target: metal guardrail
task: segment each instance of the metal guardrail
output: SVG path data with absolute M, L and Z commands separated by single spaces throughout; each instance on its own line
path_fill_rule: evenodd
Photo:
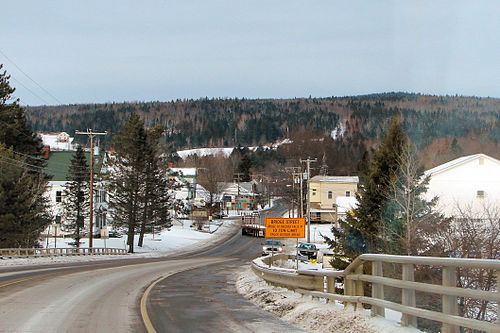
M 270 257 L 260 259 L 266 265 L 258 265 L 257 260 L 253 261 L 252 268 L 255 273 L 270 283 L 294 290 L 305 295 L 344 302 L 344 306 L 362 310 L 362 304 L 370 304 L 372 315 L 385 317 L 385 308 L 402 313 L 401 325 L 417 327 L 417 317 L 442 322 L 442 332 L 451 333 L 459 332 L 459 326 L 489 332 L 500 332 L 500 260 L 426 257 L 386 255 L 376 254 L 363 254 L 357 258 L 343 271 L 322 272 L 318 271 L 287 271 L 272 269 L 265 266 L 269 264 Z M 488 291 L 460 288 L 456 286 L 456 268 L 465 268 L 495 270 L 497 279 L 497 287 L 495 291 Z M 498 303 L 497 315 L 498 319 L 496 323 L 462 317 L 458 313 L 458 297 L 463 297 L 489 301 Z M 422 265 L 439 266 L 442 270 L 442 285 L 414 281 L 415 265 Z M 435 311 L 416 307 L 416 291 L 420 292 L 438 294 L 442 296 L 442 312 Z M 402 265 L 402 279 L 396 279 L 383 276 L 382 263 Z M 402 289 L 401 304 L 384 299 L 384 285 Z M 335 289 L 335 281 L 337 277 L 344 277 L 344 295 L 336 294 Z M 371 298 L 364 295 L 364 283 L 371 283 Z M 364 265 L 371 265 L 371 275 L 363 274 Z M 286 255 L 275 256 L 275 260 L 289 258 Z
M 8 248 L 6 249 L 0 249 L 0 259 L 10 258 L 33 257 L 67 256 L 90 255 L 120 255 L 127 254 L 127 249 L 109 248 Z

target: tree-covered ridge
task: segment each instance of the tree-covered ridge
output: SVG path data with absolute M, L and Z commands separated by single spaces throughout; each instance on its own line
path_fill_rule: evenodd
M 166 102 L 146 102 L 28 107 L 28 118 L 35 131 L 66 131 L 72 134 L 76 129 L 89 128 L 107 130 L 113 135 L 133 112 L 139 114 L 148 128 L 160 124 L 166 128 L 166 139 L 179 149 L 207 146 L 261 145 L 290 136 L 293 131 L 313 131 L 326 136 L 340 124 L 347 131 L 346 136 L 365 142 L 368 146 L 380 140 L 389 120 L 396 115 L 400 117 L 403 128 L 413 142 L 421 149 L 441 138 L 479 138 L 484 141 L 498 143 L 500 139 L 500 99 L 456 96 L 436 96 L 402 93 L 386 93 L 349 97 L 274 99 L 215 99 L 181 100 Z

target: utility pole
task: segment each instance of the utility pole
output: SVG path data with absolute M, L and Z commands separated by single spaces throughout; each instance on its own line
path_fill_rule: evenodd
M 237 197 L 235 201 L 236 203 L 238 213 L 239 213 L 239 209 L 237 201 L 239 200 L 240 194 L 240 176 L 245 175 L 242 173 L 235 173 L 234 175 L 236 176 L 237 180 Z M 241 202 L 240 200 L 240 204 L 241 206 Z
M 300 160 L 301 163 L 306 163 L 307 177 L 307 203 L 306 201 L 307 207 L 306 215 L 307 221 L 307 241 L 309 244 L 310 240 L 310 163 L 313 162 L 317 162 L 317 159 L 312 160 L 309 158 L 305 159 L 307 160 Z
M 295 196 L 295 188 L 296 180 L 301 180 L 298 178 L 301 174 L 300 171 L 301 167 L 287 167 L 285 168 L 287 171 L 291 171 L 292 175 L 292 192 Z M 299 211 L 300 203 L 299 205 L 300 200 L 297 196 L 297 217 L 299 217 Z M 295 211 L 294 202 L 294 199 L 292 199 L 292 211 L 296 212 Z M 295 214 L 294 212 L 294 216 L 295 218 Z M 300 194 L 298 193 L 297 193 L 298 195 Z
M 79 131 L 75 131 L 75 134 L 81 134 L 88 135 L 90 139 L 90 199 L 89 234 L 89 248 L 93 248 L 93 182 L 94 178 L 93 171 L 93 157 L 94 153 L 93 140 L 94 135 L 107 135 L 107 132 L 93 132 L 92 129 L 87 129 L 86 132 Z

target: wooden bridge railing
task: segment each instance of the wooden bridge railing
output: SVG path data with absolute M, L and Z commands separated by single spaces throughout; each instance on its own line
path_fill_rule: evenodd
M 500 260 L 402 256 L 374 254 L 363 254 L 357 258 L 343 271 L 326 272 L 322 271 L 292 271 L 274 270 L 266 267 L 268 258 L 260 259 L 264 264 L 259 264 L 259 259 L 253 261 L 252 268 L 256 274 L 271 283 L 291 289 L 306 295 L 344 302 L 344 307 L 362 308 L 362 304 L 367 304 L 371 306 L 371 312 L 373 316 L 385 316 L 385 309 L 391 309 L 402 313 L 401 325 L 417 327 L 417 317 L 442 322 L 442 332 L 451 333 L 459 332 L 459 327 L 465 327 L 487 332 L 500 332 L 500 305 L 497 309 L 497 322 L 495 323 L 460 316 L 458 312 L 458 297 L 469 298 L 500 303 Z M 497 288 L 493 291 L 489 291 L 461 288 L 457 287 L 456 268 L 485 269 L 495 271 L 497 279 Z M 431 283 L 415 281 L 415 265 L 437 266 L 441 268 L 442 274 L 442 280 L 440 285 Z M 416 291 L 441 295 L 442 301 L 442 310 L 438 311 L 416 307 Z M 382 263 L 401 265 L 401 279 L 384 277 Z M 384 296 L 384 286 L 401 289 L 401 304 L 387 300 Z M 335 279 L 339 277 L 344 277 L 344 295 L 335 293 Z M 365 296 L 364 284 L 371 284 L 371 296 Z M 364 265 L 371 265 L 371 274 L 364 274 Z
M 0 258 L 3 259 L 8 258 L 31 257 L 58 256 L 92 255 L 120 255 L 127 254 L 127 249 L 109 248 L 81 248 L 14 248 L 0 249 Z

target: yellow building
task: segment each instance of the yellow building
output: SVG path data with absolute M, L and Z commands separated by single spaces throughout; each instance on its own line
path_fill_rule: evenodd
M 309 193 L 311 213 L 311 221 L 316 222 L 329 223 L 336 222 L 339 216 L 345 216 L 346 212 L 353 209 L 357 206 L 357 202 L 355 198 L 355 194 L 358 189 L 359 178 L 356 176 L 316 176 L 310 179 L 310 188 Z

